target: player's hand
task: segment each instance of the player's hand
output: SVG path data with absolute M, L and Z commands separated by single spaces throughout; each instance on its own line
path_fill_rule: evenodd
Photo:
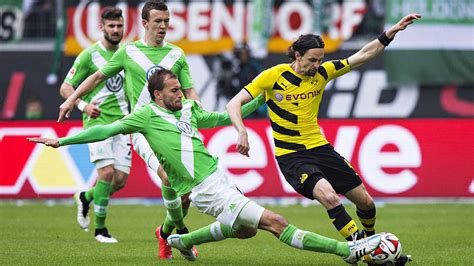
M 27 138 L 28 141 L 38 143 L 45 144 L 43 145 L 49 146 L 54 148 L 58 148 L 60 146 L 59 143 L 58 139 L 42 138 Z
M 237 151 L 243 155 L 249 157 L 249 152 L 250 146 L 249 148 L 248 137 L 247 132 L 243 132 L 239 133 L 238 139 L 236 147 Z
M 70 117 L 70 114 L 74 107 L 74 102 L 67 99 L 60 105 L 59 109 L 60 109 L 59 113 L 59 117 L 57 121 L 58 122 L 63 122 L 65 119 Z
M 406 29 L 408 25 L 412 24 L 415 20 L 417 20 L 421 18 L 421 15 L 417 13 L 411 13 L 400 20 L 398 23 L 393 26 L 392 26 L 391 30 L 395 32 L 395 33 L 402 30 Z
M 94 102 L 91 103 L 86 105 L 84 109 L 84 111 L 89 117 L 94 119 L 100 116 L 101 112 L 101 110 L 98 106 L 98 103 L 94 101 Z

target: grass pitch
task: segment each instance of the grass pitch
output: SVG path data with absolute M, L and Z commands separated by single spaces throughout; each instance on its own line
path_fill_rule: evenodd
M 107 223 L 110 233 L 119 240 L 119 244 L 99 244 L 94 241 L 92 228 L 89 233 L 82 231 L 76 223 L 76 206 L 66 205 L 47 206 L 41 203 L 19 206 L 9 203 L 0 203 L 0 265 L 24 264 L 33 265 L 115 265 L 132 264 L 139 265 L 162 264 L 191 264 L 179 256 L 179 252 L 174 250 L 175 259 L 171 261 L 157 261 L 157 242 L 154 236 L 155 227 L 162 222 L 164 215 L 164 207 L 160 205 L 110 205 Z M 388 204 L 377 209 L 377 230 L 391 232 L 400 238 L 404 252 L 413 255 L 414 261 L 409 265 L 474 265 L 474 250 L 472 229 L 474 228 L 474 204 L 432 204 L 404 205 Z M 344 265 L 345 263 L 337 256 L 298 250 L 281 243 L 268 232 L 260 231 L 255 238 L 247 240 L 232 239 L 198 246 L 199 258 L 192 264 L 241 265 L 257 264 L 262 265 L 276 264 L 283 265 Z M 320 206 L 304 207 L 297 205 L 286 207 L 278 207 L 272 206 L 268 208 L 287 217 L 290 222 L 302 229 L 312 231 L 330 237 L 342 240 L 330 222 L 324 209 Z M 185 220 L 191 231 L 210 223 L 214 220 L 192 208 Z M 350 205 L 345 205 L 351 215 L 356 217 L 354 208 Z

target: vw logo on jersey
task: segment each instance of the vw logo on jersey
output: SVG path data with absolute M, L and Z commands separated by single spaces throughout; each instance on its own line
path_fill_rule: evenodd
M 121 74 L 118 74 L 106 80 L 106 86 L 108 90 L 112 92 L 116 92 L 123 88 L 123 78 Z
M 275 94 L 275 97 L 278 102 L 281 102 L 283 99 L 283 95 L 279 93 Z
M 147 70 L 146 77 L 147 75 L 147 80 L 149 80 L 149 79 L 154 72 L 161 69 L 167 69 L 163 67 L 158 65 L 156 65 L 151 67 Z
M 184 121 L 177 121 L 176 124 L 177 129 L 184 134 L 190 137 L 192 137 L 194 132 L 191 125 L 188 123 Z

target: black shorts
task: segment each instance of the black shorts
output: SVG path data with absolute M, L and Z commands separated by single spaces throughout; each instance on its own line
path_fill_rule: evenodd
M 314 199 L 312 194 L 314 187 L 318 181 L 322 178 L 327 180 L 338 194 L 344 194 L 363 183 L 359 176 L 348 162 L 338 153 L 334 149 L 332 145 L 328 144 L 323 146 L 307 150 L 292 153 L 276 157 L 280 169 L 288 183 L 300 194 L 310 199 Z

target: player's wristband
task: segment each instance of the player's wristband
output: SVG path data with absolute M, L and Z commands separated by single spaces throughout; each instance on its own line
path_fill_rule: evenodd
M 378 39 L 384 46 L 388 46 L 393 39 L 394 38 L 390 39 L 388 38 L 385 31 L 378 37 Z
M 82 112 L 83 112 L 88 103 L 82 100 L 81 100 L 77 106 L 78 109 Z

